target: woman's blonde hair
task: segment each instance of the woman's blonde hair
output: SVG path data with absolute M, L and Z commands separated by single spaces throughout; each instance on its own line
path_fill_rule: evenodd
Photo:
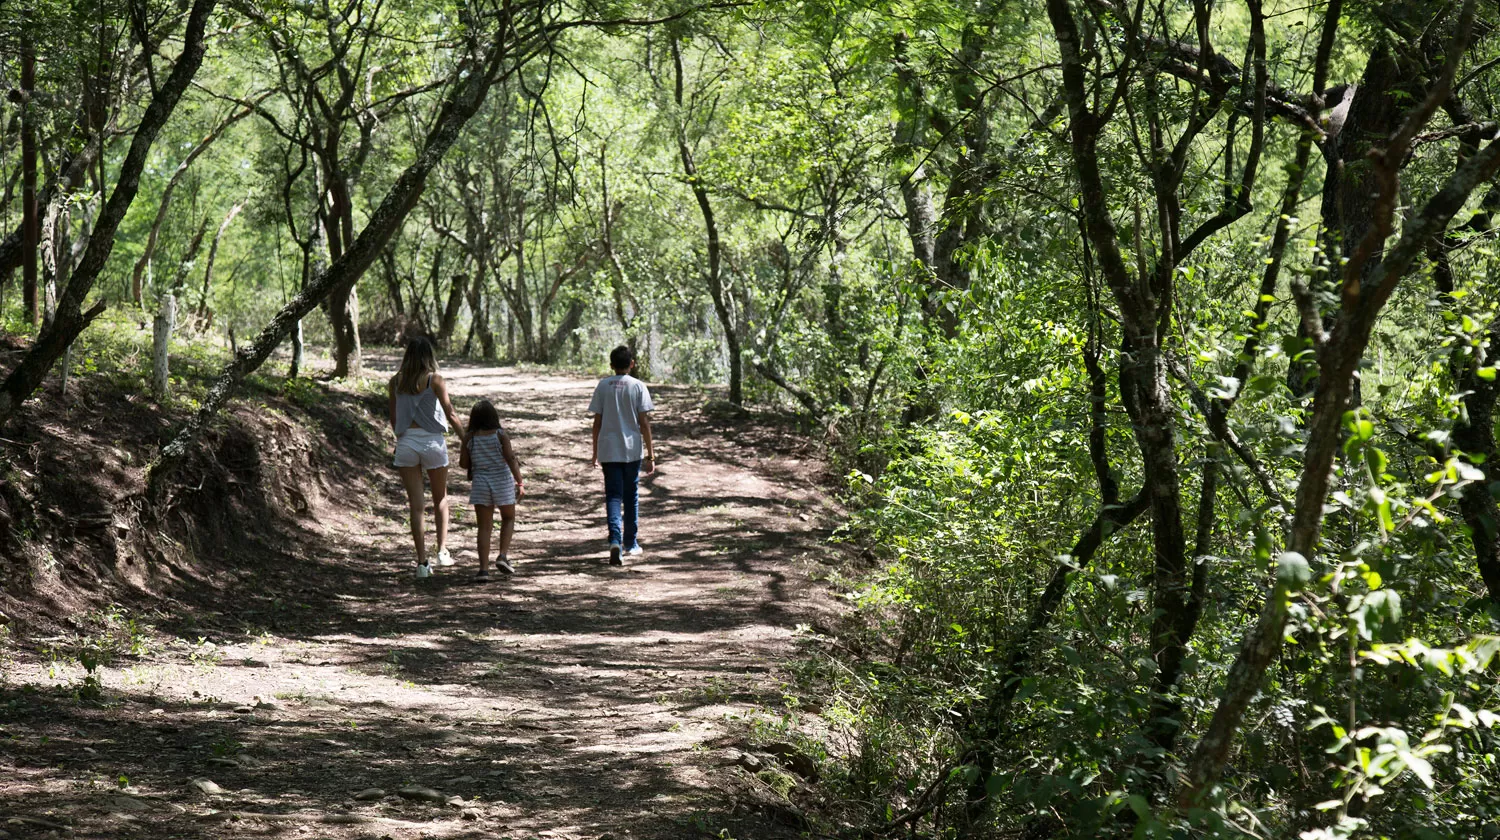
M 435 348 L 431 340 L 423 336 L 413 336 L 407 343 L 401 364 L 394 380 L 397 393 L 417 394 L 425 390 L 429 376 L 436 373 L 438 369 Z

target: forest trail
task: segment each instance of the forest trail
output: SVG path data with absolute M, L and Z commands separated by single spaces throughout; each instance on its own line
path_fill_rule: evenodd
M 797 836 L 773 808 L 748 808 L 735 792 L 755 783 L 731 764 L 757 705 L 781 706 L 780 664 L 792 654 L 796 627 L 830 610 L 824 589 L 810 578 L 835 513 L 815 482 L 820 465 L 796 436 L 754 423 L 715 423 L 701 413 L 701 391 L 653 386 L 659 472 L 642 480 L 642 555 L 617 568 L 606 564 L 600 480 L 589 463 L 587 406 L 592 380 L 460 364 L 444 368 L 461 415 L 478 396 L 495 401 L 522 461 L 529 494 L 519 509 L 513 578 L 473 585 L 475 529 L 462 471 L 454 469 L 455 520 L 450 544 L 458 564 L 416 582 L 402 492 L 394 470 L 373 464 L 368 499 L 326 499 L 309 553 L 243 576 L 233 596 L 179 638 L 202 635 L 210 644 L 181 643 L 102 671 L 109 705 L 25 703 L 25 686 L 77 684 L 81 670 L 43 661 L 11 663 L 4 695 L 17 713 L 0 728 L 0 837 L 215 838 L 280 835 L 339 838 L 665 838 Z

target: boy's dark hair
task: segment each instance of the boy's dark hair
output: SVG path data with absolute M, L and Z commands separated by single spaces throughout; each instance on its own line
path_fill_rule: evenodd
M 628 346 L 622 345 L 615 348 L 610 355 L 610 363 L 613 370 L 618 371 L 627 371 L 635 360 L 635 354 Z
M 488 400 L 479 400 L 471 409 L 468 429 L 470 433 L 497 430 L 501 428 L 500 421 L 497 410 Z

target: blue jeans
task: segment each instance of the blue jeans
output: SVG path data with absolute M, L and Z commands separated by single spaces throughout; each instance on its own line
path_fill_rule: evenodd
M 619 544 L 626 551 L 637 547 L 638 499 L 638 480 L 641 461 L 627 462 L 610 462 L 602 463 L 604 479 L 609 540 L 611 544 Z

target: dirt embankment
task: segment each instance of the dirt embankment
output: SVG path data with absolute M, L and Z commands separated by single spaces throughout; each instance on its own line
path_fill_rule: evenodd
M 306 380 L 270 385 L 253 382 L 246 396 L 208 433 L 165 506 L 148 510 L 143 499 L 145 474 L 160 444 L 192 408 L 188 397 L 157 405 L 132 377 L 103 372 L 74 378 L 65 397 L 51 388 L 27 404 L 0 440 L 0 606 L 13 642 L 27 634 L 44 636 L 77 627 L 79 620 L 114 603 L 161 611 L 180 602 L 184 611 L 225 598 L 234 582 L 255 574 L 267 559 L 286 554 L 321 531 L 319 521 L 325 499 L 371 492 L 370 465 L 383 444 L 378 396 Z

